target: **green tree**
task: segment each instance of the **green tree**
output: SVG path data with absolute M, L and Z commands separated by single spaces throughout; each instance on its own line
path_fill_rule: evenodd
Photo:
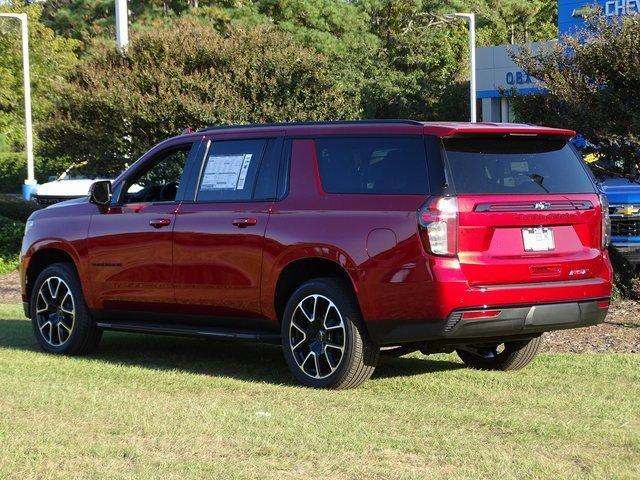
M 459 105 L 451 104 L 452 96 L 448 95 L 446 103 L 439 100 L 448 92 L 455 90 L 466 65 L 462 62 L 466 49 L 466 30 L 462 24 L 445 24 L 441 14 L 451 10 L 449 3 L 431 0 L 255 0 L 229 10 L 234 22 L 256 22 L 260 16 L 291 34 L 298 43 L 314 49 L 329 58 L 333 73 L 340 82 L 361 103 L 365 117 L 402 117 L 430 119 L 460 111 Z M 456 102 L 465 106 L 466 101 Z
M 515 112 L 526 121 L 574 129 L 585 135 L 594 146 L 590 148 L 614 164 L 614 168 L 620 173 L 637 176 L 640 168 L 640 98 L 637 93 L 637 87 L 640 82 L 640 16 L 629 16 L 613 20 L 597 15 L 592 15 L 586 21 L 586 28 L 577 35 L 565 37 L 553 47 L 534 54 L 525 50 L 515 51 L 514 58 L 528 74 L 544 82 L 547 91 L 545 95 L 535 96 L 514 96 Z
M 477 0 L 465 1 L 461 0 L 454 3 L 455 8 L 476 12 L 477 18 L 477 40 L 479 45 L 519 44 L 537 41 L 546 41 L 557 37 L 557 0 Z
M 42 15 L 42 21 L 59 35 L 75 38 L 90 44 L 92 37 L 102 35 L 114 36 L 115 32 L 115 0 L 47 0 L 43 2 L 44 8 Z M 227 9 L 233 8 L 243 10 L 244 3 L 251 4 L 251 1 L 246 2 L 231 0 L 137 0 L 128 3 L 128 8 L 130 13 L 129 20 L 132 25 L 148 23 L 163 17 L 174 17 L 199 10 L 199 15 L 209 15 L 216 10 L 222 13 Z
M 450 105 L 440 101 L 451 91 L 456 89 L 467 75 L 466 70 L 466 28 L 462 22 L 449 23 L 444 20 L 442 14 L 452 11 L 451 2 L 441 2 L 429 0 L 361 0 L 359 4 L 370 17 L 371 29 L 381 41 L 374 63 L 377 67 L 367 78 L 363 86 L 363 100 L 367 115 L 374 117 L 404 117 L 429 120 L 444 117 L 451 117 L 451 113 L 460 111 L 459 105 Z M 464 105 L 463 97 L 459 100 Z
M 115 2 L 111 0 L 48 0 L 43 3 L 42 21 L 58 35 L 86 41 L 93 35 L 116 31 L 113 26 L 115 15 Z
M 19 23 L 15 20 L 2 18 L 0 22 L 0 96 L 0 162 L 1 190 L 18 189 L 26 174 L 26 158 L 24 154 L 24 99 L 21 40 Z M 62 78 L 75 67 L 77 60 L 74 52 L 78 45 L 76 41 L 55 36 L 54 32 L 40 22 L 42 6 L 37 4 L 27 5 L 21 2 L 13 2 L 12 5 L 0 5 L 0 12 L 26 13 L 28 17 L 30 64 L 32 103 L 32 114 L 36 131 L 39 124 L 50 115 L 55 99 L 52 85 Z
M 43 146 L 42 153 L 54 158 L 67 156 L 75 161 L 89 161 L 99 173 L 115 173 L 155 143 L 188 127 L 197 128 L 212 124 L 355 118 L 360 115 L 359 105 L 333 77 L 326 58 L 311 50 L 298 46 L 287 34 L 276 31 L 273 27 L 259 26 L 248 29 L 233 27 L 224 35 L 192 19 L 177 19 L 168 26 L 159 21 L 152 28 L 134 32 L 126 56 L 118 55 L 111 46 L 96 44 L 68 82 L 61 82 L 56 90 L 57 98 L 55 113 L 42 130 Z
M 478 45 L 528 40 L 547 40 L 556 36 L 555 0 L 228 0 L 201 0 L 197 2 L 184 0 L 142 0 L 130 3 L 132 29 L 143 29 L 155 24 L 154 20 L 160 18 L 170 23 L 182 15 L 223 32 L 235 25 L 250 27 L 258 25 L 271 25 L 287 32 L 296 43 L 313 49 L 329 59 L 329 67 L 342 86 L 362 105 L 364 115 L 370 117 L 406 117 L 424 119 L 466 119 L 468 114 L 468 96 L 458 94 L 468 88 L 467 31 L 462 22 L 445 22 L 441 14 L 454 11 L 474 11 L 478 13 Z M 45 18 L 62 34 L 84 39 L 105 34 L 113 24 L 112 2 L 105 0 L 48 0 Z
M 329 59 L 331 73 L 337 81 L 358 102 L 363 103 L 363 85 L 372 79 L 380 69 L 377 56 L 380 46 L 380 40 L 370 28 L 369 14 L 351 2 L 340 0 L 254 0 L 254 8 L 270 22 L 290 34 L 297 43 L 313 49 Z M 236 15 L 236 21 L 245 21 Z
M 37 121 L 47 116 L 51 109 L 53 99 L 52 92 L 52 84 L 74 68 L 77 60 L 74 51 L 77 46 L 77 42 L 55 36 L 53 32 L 39 21 L 42 7 L 36 4 L 28 6 L 15 2 L 13 6 L 4 5 L 0 7 L 0 12 L 27 13 L 28 19 L 31 86 L 32 90 L 32 106 L 34 119 Z M 24 134 L 24 113 L 23 104 L 24 100 L 21 39 L 19 23 L 15 20 L 2 18 L 0 22 L 0 84 L 0 150 L 19 150 L 23 148 Z

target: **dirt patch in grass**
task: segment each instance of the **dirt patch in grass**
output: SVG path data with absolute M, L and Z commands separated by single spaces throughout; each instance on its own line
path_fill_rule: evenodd
M 640 302 L 630 301 L 613 302 L 605 323 L 592 327 L 552 332 L 545 335 L 545 340 L 543 344 L 543 351 L 559 353 L 640 353 Z M 6 274 L 0 274 L 0 303 L 7 304 L 16 304 L 21 302 L 18 271 Z
M 13 272 L 4 274 L 0 274 L 0 303 L 9 304 L 22 303 L 19 284 L 19 274 L 17 270 Z
M 630 301 L 617 301 L 612 303 L 610 310 L 605 323 L 591 327 L 578 329 L 557 331 L 546 334 L 542 349 L 547 352 L 588 353 L 608 352 L 629 353 L 640 353 L 640 302 Z

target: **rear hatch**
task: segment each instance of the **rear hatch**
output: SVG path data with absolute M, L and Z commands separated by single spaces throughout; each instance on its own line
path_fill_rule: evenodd
M 587 279 L 598 276 L 604 267 L 602 249 L 602 206 L 593 181 L 586 167 L 564 137 L 548 137 L 503 135 L 499 137 L 464 137 L 443 139 L 444 148 L 450 186 L 455 192 L 458 204 L 458 256 L 462 270 L 469 282 L 474 286 Z

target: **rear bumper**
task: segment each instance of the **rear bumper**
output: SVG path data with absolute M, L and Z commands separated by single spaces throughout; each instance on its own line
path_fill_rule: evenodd
M 383 344 L 404 343 L 430 341 L 456 344 L 485 339 L 501 339 L 535 337 L 544 332 L 563 329 L 581 328 L 598 324 L 603 322 L 608 311 L 608 298 L 585 301 L 499 307 L 489 307 L 493 310 L 501 310 L 498 316 L 490 318 L 462 319 L 463 313 L 472 309 L 458 310 L 451 313 L 448 318 L 442 321 L 422 321 L 404 322 L 385 334 Z M 598 304 L 605 302 L 606 306 Z
M 429 268 L 424 276 L 432 276 L 429 282 L 409 284 L 414 288 L 406 290 L 405 295 L 394 297 L 381 289 L 385 301 L 374 314 L 364 311 L 369 333 L 373 341 L 381 345 L 394 345 L 438 339 L 462 338 L 466 335 L 478 338 L 488 334 L 494 334 L 502 337 L 587 326 L 603 320 L 607 309 L 596 314 L 596 319 L 586 313 L 591 307 L 587 304 L 611 298 L 613 271 L 605 251 L 602 255 L 601 269 L 595 277 L 566 280 L 554 280 L 542 278 L 538 282 L 497 284 L 470 284 L 464 274 L 457 258 L 429 258 Z M 456 312 L 480 309 L 498 309 L 505 310 L 497 319 L 482 319 L 486 326 L 461 324 L 454 329 L 446 330 L 447 323 Z M 543 325 L 539 311 L 550 311 L 550 316 L 557 316 L 558 322 L 547 321 Z M 525 322 L 530 309 L 535 306 L 537 310 L 535 323 Z M 566 307 L 556 307 L 569 304 L 579 305 L 578 314 Z M 541 307 L 552 304 L 553 308 Z M 390 284 L 384 284 L 390 290 Z
M 603 322 L 608 311 L 608 299 L 602 299 L 584 302 L 577 302 L 511 307 L 500 309 L 500 314 L 496 318 L 462 319 L 463 311 L 453 312 L 445 322 L 439 334 L 440 338 L 477 338 L 510 335 L 535 334 L 553 330 L 577 328 L 595 325 Z M 599 307 L 599 302 L 605 301 L 607 306 Z

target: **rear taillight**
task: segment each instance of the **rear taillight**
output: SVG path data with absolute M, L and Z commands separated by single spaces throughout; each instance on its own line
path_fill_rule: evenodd
M 422 241 L 424 246 L 427 251 L 435 255 L 448 256 L 457 256 L 458 217 L 458 205 L 456 197 L 433 197 L 426 202 L 418 211 L 418 222 Z
M 601 243 L 602 249 L 606 249 L 609 246 L 611 238 L 611 222 L 609 214 L 609 205 L 607 197 L 603 194 L 599 195 L 600 202 L 602 209 L 602 216 L 601 239 Z

